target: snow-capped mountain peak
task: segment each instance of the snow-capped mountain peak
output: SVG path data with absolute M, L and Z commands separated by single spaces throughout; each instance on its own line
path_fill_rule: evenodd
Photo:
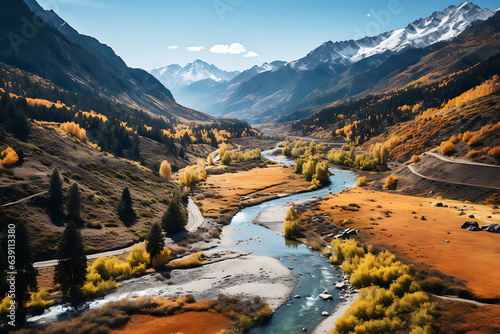
M 496 11 L 485 8 L 483 9 L 471 2 L 464 2 L 457 6 L 453 5 L 448 7 L 441 11 L 437 11 L 428 17 L 416 20 L 404 28 L 391 31 L 372 37 L 365 37 L 356 41 L 352 40 L 339 42 L 326 42 L 303 58 L 289 63 L 293 68 L 300 71 L 311 69 L 323 63 L 329 62 L 346 64 L 355 62 L 368 57 L 386 52 L 398 52 L 408 47 L 423 48 L 438 42 L 448 40 L 458 35 L 475 20 L 485 20 L 492 16 Z
M 173 89 L 185 86 L 198 81 L 209 79 L 218 82 L 228 81 L 240 73 L 239 71 L 232 71 L 230 72 L 222 70 L 213 65 L 207 63 L 199 59 L 198 59 L 193 62 L 188 64 L 183 67 L 177 64 L 173 64 L 168 66 L 149 71 L 149 73 L 153 75 L 163 83 L 168 88 Z

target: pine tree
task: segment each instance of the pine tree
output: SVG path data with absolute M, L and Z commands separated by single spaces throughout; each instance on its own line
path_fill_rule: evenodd
M 185 225 L 187 221 L 185 216 L 181 209 L 181 206 L 177 197 L 174 197 L 170 202 L 167 209 L 162 218 L 162 226 L 164 231 L 169 235 L 177 233 L 183 230 Z
M 57 168 L 56 167 L 53 171 L 50 182 L 50 188 L 48 193 L 49 195 L 49 209 L 54 213 L 60 213 L 63 202 L 62 186 L 62 182 Z
M 79 189 L 77 183 L 73 183 L 73 184 L 70 189 L 67 206 L 68 206 L 68 218 L 73 221 L 79 223 L 81 222 L 80 211 L 80 200 Z
M 86 277 L 87 259 L 84 253 L 84 248 L 80 232 L 71 220 L 64 231 L 56 256 L 59 259 L 58 264 L 55 269 L 54 279 L 54 283 L 59 283 L 63 294 L 72 298 L 78 297 L 80 294 L 80 287 L 84 284 Z
M 122 193 L 120 204 L 118 206 L 118 214 L 121 220 L 125 222 L 126 223 L 132 223 L 136 220 L 136 215 L 132 207 L 132 201 L 130 192 L 128 188 L 129 187 L 125 187 Z
M 26 314 L 25 305 L 30 299 L 29 291 L 37 291 L 37 271 L 33 266 L 33 258 L 27 230 L 23 221 L 21 221 L 16 227 L 15 231 L 16 239 L 15 238 L 16 245 L 15 250 L 16 259 L 15 268 L 17 272 L 15 276 L 16 296 L 16 300 L 18 303 L 17 317 L 23 323 Z
M 151 227 L 148 233 L 146 249 L 150 256 L 151 265 L 153 264 L 153 260 L 156 255 L 160 254 L 163 249 L 165 245 L 165 241 L 163 236 L 163 232 L 161 226 L 158 222 L 154 222 Z

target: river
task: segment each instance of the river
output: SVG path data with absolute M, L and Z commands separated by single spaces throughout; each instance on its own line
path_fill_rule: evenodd
M 263 211 L 278 206 L 325 196 L 354 186 L 356 182 L 356 175 L 349 171 L 330 168 L 330 185 L 315 191 L 284 197 L 243 209 L 232 218 L 231 225 L 235 231 L 229 236 L 234 240 L 248 240 L 248 243 L 242 243 L 230 247 L 244 250 L 255 249 L 253 255 L 265 255 L 278 259 L 284 265 L 300 276 L 291 297 L 297 295 L 301 298 L 293 298 L 285 305 L 279 308 L 268 323 L 264 326 L 250 330 L 251 334 L 292 333 L 302 333 L 304 327 L 311 331 L 323 320 L 322 311 L 332 312 L 339 301 L 339 290 L 335 289 L 334 285 L 338 280 L 337 274 L 343 274 L 334 268 L 323 255 L 298 242 L 286 241 L 283 236 L 263 227 L 253 223 L 255 218 Z M 295 163 L 287 158 L 269 155 L 275 149 L 261 152 L 264 158 L 291 165 Z M 334 301 L 325 301 L 317 296 L 325 290 L 334 297 Z M 253 240 L 249 238 L 253 236 L 259 236 Z

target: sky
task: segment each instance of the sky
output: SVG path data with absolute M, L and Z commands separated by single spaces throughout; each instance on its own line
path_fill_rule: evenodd
M 184 65 L 197 59 L 201 59 L 224 70 L 244 70 L 254 65 L 277 60 L 291 61 L 302 57 L 326 41 L 339 41 L 376 35 L 386 31 L 402 28 L 416 19 L 427 16 L 450 5 L 457 5 L 462 1 L 441 0 L 249 0 L 37 0 L 43 8 L 53 10 L 80 33 L 92 36 L 111 47 L 129 66 L 148 70 L 174 64 Z M 478 0 L 473 2 L 482 7 L 493 9 L 500 7 L 498 0 Z

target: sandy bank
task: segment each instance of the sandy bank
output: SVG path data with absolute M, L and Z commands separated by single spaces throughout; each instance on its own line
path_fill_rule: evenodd
M 313 330 L 312 334 L 325 334 L 332 330 L 335 326 L 335 322 L 341 317 L 350 306 L 357 298 L 359 294 L 358 293 L 347 296 L 342 302 L 337 304 L 335 311 L 331 314 L 324 320 Z
M 282 265 L 278 260 L 265 256 L 253 256 L 238 250 L 227 249 L 222 251 L 210 251 L 205 253 L 210 256 L 207 264 L 197 268 L 178 270 L 167 272 L 157 272 L 141 277 L 123 281 L 121 286 L 115 291 L 106 296 L 105 300 L 99 300 L 92 303 L 91 308 L 97 307 L 107 302 L 118 300 L 122 298 L 136 298 L 142 296 L 178 296 L 192 293 L 198 299 L 214 299 L 220 294 L 244 298 L 251 298 L 258 297 L 268 303 L 274 311 L 286 301 L 296 283 L 296 276 L 287 268 Z
M 269 229 L 278 234 L 283 234 L 283 228 L 286 214 L 292 203 L 291 202 L 275 206 L 271 208 L 264 210 L 252 221 L 256 224 L 261 225 Z M 294 204 L 299 205 L 312 201 L 318 198 L 306 199 L 308 200 L 295 201 Z

